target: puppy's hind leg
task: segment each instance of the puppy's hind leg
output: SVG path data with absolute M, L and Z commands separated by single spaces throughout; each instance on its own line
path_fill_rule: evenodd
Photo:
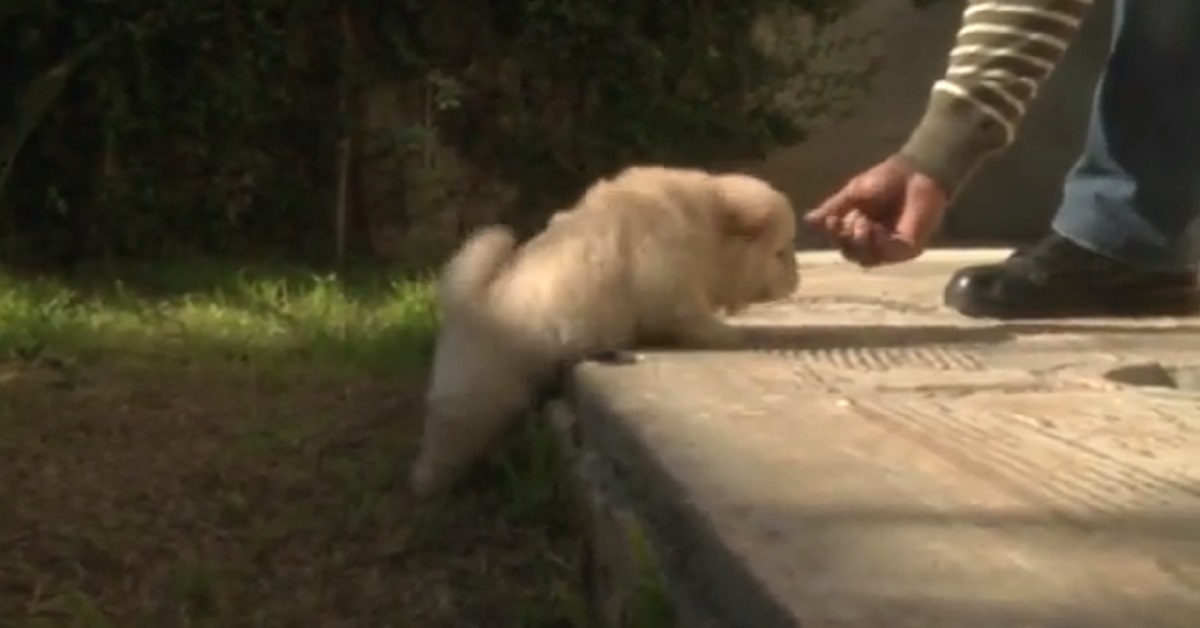
M 447 490 L 474 465 L 486 456 L 500 435 L 528 408 L 537 386 L 535 374 L 489 332 L 467 325 L 450 323 L 441 330 L 435 354 L 427 401 L 427 410 L 417 456 L 411 468 L 409 482 L 413 493 L 420 497 L 427 497 Z
M 425 498 L 445 492 L 486 456 L 492 446 L 528 405 L 525 398 L 502 398 L 489 395 L 480 390 L 477 397 L 454 399 L 438 399 L 430 403 L 417 456 L 412 465 L 409 478 L 410 488 L 415 496 Z

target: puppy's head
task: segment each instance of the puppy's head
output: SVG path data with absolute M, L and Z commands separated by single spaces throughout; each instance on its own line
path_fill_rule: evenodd
M 796 264 L 794 242 L 796 227 L 796 216 L 791 204 L 784 195 L 764 181 L 751 176 L 738 174 L 723 174 L 715 177 L 718 228 L 723 240 L 722 277 L 715 290 L 720 305 L 733 313 L 751 304 L 782 299 L 794 292 L 799 284 L 799 273 Z

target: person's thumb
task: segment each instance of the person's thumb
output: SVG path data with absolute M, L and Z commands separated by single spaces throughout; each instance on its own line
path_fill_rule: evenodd
M 880 263 L 899 263 L 918 258 L 923 252 L 927 243 L 939 227 L 948 201 L 945 196 L 931 181 L 910 181 L 906 187 L 903 202 L 893 227 L 882 239 L 876 241 L 876 252 Z
M 910 182 L 905 192 L 904 205 L 896 220 L 893 237 L 918 249 L 923 249 L 925 245 L 940 227 L 948 200 L 934 182 L 921 178 Z

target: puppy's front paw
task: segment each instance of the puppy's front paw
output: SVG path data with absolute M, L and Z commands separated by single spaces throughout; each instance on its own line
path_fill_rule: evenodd
M 749 337 L 745 329 L 725 323 L 716 319 L 701 319 L 679 327 L 675 333 L 680 345 L 687 347 L 701 349 L 733 349 L 745 346 L 749 342 Z
M 624 350 L 609 349 L 597 351 L 590 354 L 585 357 L 586 361 L 594 362 L 613 365 L 623 365 L 636 364 L 640 359 L 638 355 L 630 351 Z

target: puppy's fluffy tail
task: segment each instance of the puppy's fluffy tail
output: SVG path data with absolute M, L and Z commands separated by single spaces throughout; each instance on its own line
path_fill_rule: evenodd
M 471 235 L 446 265 L 439 280 L 438 297 L 441 306 L 446 313 L 458 314 L 486 310 L 487 289 L 501 273 L 514 256 L 516 249 L 516 238 L 512 230 L 504 226 L 492 225 L 481 228 Z

